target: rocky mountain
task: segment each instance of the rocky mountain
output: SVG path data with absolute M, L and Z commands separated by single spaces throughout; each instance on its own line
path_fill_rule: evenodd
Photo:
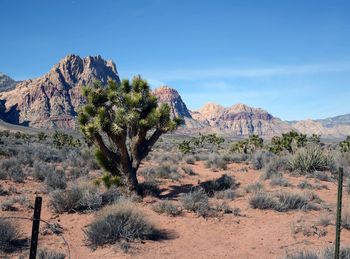
M 333 121 L 331 124 L 326 122 L 327 121 L 331 119 L 323 120 L 312 120 L 308 119 L 310 120 L 304 120 L 296 122 L 292 124 L 292 127 L 298 131 L 304 134 L 310 135 L 315 134 L 321 135 L 324 137 L 344 137 L 348 135 L 350 135 L 350 125 L 346 124 L 346 120 L 343 121 L 338 119 L 337 118 L 338 122 Z
M 346 115 L 342 115 L 334 117 L 326 118 L 327 119 L 316 120 L 316 121 L 321 123 L 324 127 L 330 128 L 339 125 L 346 125 L 350 126 L 350 114 L 344 114 Z
M 120 81 L 115 64 L 111 61 L 106 61 L 99 56 L 82 58 L 76 55 L 68 55 L 57 64 L 46 74 L 38 78 L 17 82 L 0 72 L 0 120 L 10 123 L 38 128 L 75 128 L 75 119 L 80 106 L 85 102 L 81 94 L 82 86 L 91 84 L 94 80 L 99 80 L 104 84 L 111 80 Z M 262 109 L 250 107 L 244 104 L 237 104 L 227 108 L 214 103 L 208 103 L 198 110 L 190 111 L 176 90 L 167 86 L 163 86 L 153 90 L 159 102 L 170 104 L 172 117 L 180 117 L 185 121 L 180 130 L 186 133 L 211 132 L 224 133 L 233 136 L 246 136 L 253 134 L 269 137 L 287 132 L 293 129 L 308 135 L 315 133 L 327 137 L 350 135 L 350 114 L 322 120 L 309 120 L 293 122 L 286 122 L 279 119 Z
M 120 81 L 115 64 L 111 61 L 106 61 L 99 56 L 82 58 L 76 55 L 68 55 L 57 64 L 46 74 L 38 78 L 23 81 L 17 84 L 13 90 L 0 93 L 0 118 L 8 122 L 38 128 L 75 128 L 75 117 L 79 108 L 84 101 L 81 94 L 81 90 L 82 86 L 90 84 L 95 80 L 99 80 L 103 83 L 107 83 L 110 80 Z
M 14 88 L 17 82 L 10 77 L 0 72 L 0 92 Z
M 213 103 L 209 103 L 199 110 L 192 113 L 193 118 L 207 126 L 217 128 L 219 131 L 228 133 L 235 136 L 245 136 L 253 134 L 268 136 L 279 135 L 292 129 L 292 127 L 287 123 L 279 119 L 274 117 L 270 114 L 262 109 L 250 107 L 244 104 L 237 104 L 227 108 Z
M 156 88 L 153 92 L 153 93 L 157 98 L 159 103 L 166 103 L 170 106 L 172 118 L 177 117 L 179 117 L 183 119 L 184 123 L 182 126 L 188 128 L 202 128 L 203 126 L 202 124 L 197 121 L 193 119 L 191 113 L 190 113 L 178 92 L 174 89 L 167 86 L 162 86 L 158 88 Z

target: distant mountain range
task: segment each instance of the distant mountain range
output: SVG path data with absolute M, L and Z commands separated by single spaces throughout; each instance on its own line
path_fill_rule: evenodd
M 77 112 L 79 108 L 84 102 L 81 92 L 82 86 L 90 84 L 96 80 L 106 83 L 110 80 L 120 81 L 115 64 L 111 61 L 106 61 L 99 56 L 82 58 L 76 55 L 68 55 L 57 64 L 46 74 L 38 78 L 17 82 L 0 72 L 0 119 L 9 123 L 37 128 L 57 128 L 74 129 Z M 195 111 L 190 111 L 176 90 L 167 86 L 163 86 L 153 90 L 159 102 L 169 104 L 173 117 L 177 116 L 183 118 L 184 122 L 180 130 L 188 133 L 199 132 L 215 132 L 237 136 L 247 136 L 251 134 L 256 134 L 267 137 L 271 137 L 294 129 L 305 134 L 320 134 L 326 137 L 342 137 L 350 134 L 350 114 L 319 120 L 308 120 L 288 122 L 275 117 L 263 109 L 250 107 L 244 104 L 236 104 L 230 107 L 224 107 L 218 104 L 210 103 Z

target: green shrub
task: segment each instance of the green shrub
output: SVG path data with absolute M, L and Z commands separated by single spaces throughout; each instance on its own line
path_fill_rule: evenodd
M 40 161 L 35 161 L 33 165 L 33 170 L 32 174 L 33 178 L 39 181 L 44 181 L 46 178 L 49 173 L 55 169 L 51 166 L 50 166 L 47 164 Z
M 228 162 L 221 157 L 222 156 L 216 155 L 210 155 L 208 159 L 205 164 L 206 167 L 209 168 L 214 171 L 222 170 L 226 170 Z
M 156 181 L 152 180 L 148 180 L 142 183 L 141 183 L 139 187 L 143 196 L 152 196 L 157 197 L 161 194 L 162 190 L 159 187 Z
M 170 216 L 176 216 L 181 214 L 182 210 L 179 206 L 168 200 L 159 201 L 159 202 L 153 206 L 153 210 L 158 213 L 162 214 L 166 214 Z
M 276 175 L 271 178 L 271 180 L 270 184 L 273 186 L 279 186 L 286 187 L 291 186 L 291 185 L 287 179 L 286 179 L 281 175 Z
M 0 251 L 5 251 L 3 252 L 14 250 L 18 241 L 20 238 L 20 234 L 17 228 L 11 221 L 4 219 L 0 218 Z
M 270 209 L 274 209 L 276 206 L 276 202 L 270 194 L 263 192 L 258 192 L 254 194 L 253 195 L 249 201 L 250 206 L 254 209 L 263 209 L 261 210 Z
M 284 258 L 286 259 L 319 259 L 319 255 L 318 257 L 317 253 L 310 251 L 299 251 L 294 254 L 290 255 L 288 255 Z
M 114 205 L 104 208 L 87 228 L 85 232 L 90 246 L 95 247 L 107 244 L 113 244 L 122 240 L 126 240 L 127 241 L 149 239 L 157 233 L 156 229 L 148 222 L 143 214 L 135 209 L 129 202 L 121 202 Z
M 245 189 L 247 193 L 254 193 L 262 191 L 264 189 L 263 185 L 259 182 L 255 182 L 257 183 L 249 184 Z
M 181 201 L 183 205 L 183 207 L 187 210 L 195 212 L 199 215 L 204 217 L 209 215 L 210 210 L 209 201 L 208 197 L 206 193 L 202 188 L 198 188 L 198 189 L 185 194 L 182 198 Z
M 67 185 L 67 180 L 64 171 L 60 170 L 54 170 L 49 173 L 48 173 L 46 177 L 45 182 L 46 185 L 49 190 L 61 189 L 65 189 Z
M 311 173 L 317 171 L 323 171 L 328 169 L 328 159 L 319 146 L 308 146 L 307 148 L 303 148 L 299 149 L 289 162 L 290 166 L 293 171 L 296 171 L 304 173 Z
M 251 197 L 249 202 L 251 207 L 257 209 L 272 209 L 280 212 L 284 212 L 292 210 L 316 210 L 319 208 L 313 203 L 314 197 L 303 195 L 296 193 L 292 193 L 286 192 L 278 193 L 273 195 L 268 193 L 262 192 L 257 192 Z
M 18 160 L 15 158 L 8 158 L 10 159 L 6 159 L 0 162 L 0 180 L 10 179 L 15 181 L 18 182 L 23 182 L 25 175 Z
M 288 161 L 289 161 L 287 157 L 283 156 L 275 156 L 277 157 L 272 157 L 266 167 L 264 173 L 261 178 L 265 180 L 267 179 L 271 179 L 273 176 L 280 175 L 280 171 L 281 172 L 288 170 L 289 170 Z
M 256 152 L 258 150 L 263 148 L 263 139 L 261 138 L 257 135 L 250 135 L 248 139 L 242 140 L 237 142 L 232 145 L 230 151 L 235 153 L 239 153 L 248 154 Z
M 346 136 L 348 137 L 343 141 L 340 142 L 339 145 L 342 152 L 350 152 L 350 136 Z
M 45 249 L 38 249 L 37 256 L 36 258 L 39 259 L 64 259 L 66 258 L 65 254 L 51 250 Z
M 226 189 L 228 190 L 219 191 L 215 191 L 214 195 L 215 197 L 215 198 L 219 199 L 223 199 L 234 200 L 237 196 L 236 192 L 235 191 L 231 189 Z
M 187 164 L 193 164 L 191 165 L 195 164 L 195 160 L 194 156 L 189 156 L 191 155 L 187 156 L 184 158 L 184 159 Z
M 55 190 L 50 193 L 50 204 L 54 211 L 58 213 L 68 212 L 89 211 L 99 209 L 102 205 L 102 196 L 96 187 L 90 185 L 84 184 L 79 185 L 74 185 L 69 188 L 65 190 Z
M 313 185 L 305 181 L 301 181 L 297 186 L 298 188 L 303 189 L 313 189 Z
M 342 247 L 340 248 L 339 259 L 349 259 L 350 257 L 350 247 Z M 331 259 L 335 258 L 334 255 L 334 247 L 332 246 L 330 247 L 329 247 L 324 251 L 323 258 L 326 259 Z
M 178 168 L 169 164 L 164 164 L 166 165 L 162 165 L 156 168 L 155 169 L 155 173 L 156 177 L 161 178 L 174 180 L 178 180 L 182 177 L 181 176 L 178 171 Z

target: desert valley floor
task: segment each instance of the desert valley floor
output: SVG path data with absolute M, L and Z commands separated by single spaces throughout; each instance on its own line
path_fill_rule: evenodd
M 69 246 L 71 258 L 283 258 L 287 253 L 291 253 L 301 250 L 320 250 L 333 244 L 335 235 L 334 226 L 336 198 L 336 183 L 322 181 L 323 189 L 316 192 L 324 203 L 320 211 L 301 211 L 279 212 L 267 210 L 252 209 L 249 205 L 249 198 L 251 194 L 246 191 L 248 186 L 259 181 L 263 184 L 265 190 L 269 192 L 287 191 L 304 192 L 296 187 L 301 181 L 306 180 L 312 184 L 316 183 L 314 179 L 307 179 L 303 176 L 285 176 L 291 185 L 287 187 L 271 187 L 268 181 L 260 181 L 261 171 L 253 170 L 248 163 L 231 163 L 225 172 L 236 179 L 239 184 L 237 192 L 238 197 L 227 203 L 232 207 L 240 209 L 238 215 L 228 214 L 205 218 L 199 216 L 191 212 L 183 212 L 180 216 L 172 217 L 155 213 L 151 208 L 158 198 L 147 197 L 137 204 L 157 227 L 169 233 L 166 240 L 137 242 L 132 244 L 132 248 L 126 253 L 122 252 L 117 246 L 105 246 L 92 251 L 84 242 L 84 229 L 94 217 L 94 213 L 86 213 L 54 214 L 48 207 L 48 194 L 40 193 L 41 185 L 29 178 L 23 183 L 14 183 L 6 180 L 1 186 L 6 189 L 13 187 L 25 194 L 33 201 L 37 194 L 44 196 L 42 218 L 50 223 L 57 222 L 63 229 L 63 235 Z M 219 178 L 224 171 L 213 172 L 205 167 L 203 162 L 199 161 L 190 166 L 196 174 L 192 176 L 187 175 L 178 181 L 168 180 L 162 183 L 161 188 L 165 190 L 159 195 L 163 199 L 178 200 L 182 194 L 190 191 L 192 186 L 204 181 Z M 53 234 L 40 235 L 40 246 L 53 248 L 67 254 L 68 250 L 61 238 Z M 31 217 L 32 211 L 20 206 L 13 212 L 1 212 L 0 216 L 12 216 Z M 15 220 L 16 224 L 20 225 L 21 231 L 29 235 L 31 225 L 29 221 L 21 220 Z M 350 244 L 350 231 L 344 229 L 342 233 L 342 244 Z M 318 223 L 322 217 L 330 217 L 332 224 L 328 226 L 323 226 Z M 308 229 L 307 233 L 294 233 L 298 225 Z M 349 204 L 349 195 L 345 195 L 344 200 L 345 205 Z M 0 196 L 0 203 L 4 200 L 5 196 Z M 15 259 L 17 254 L 13 254 Z

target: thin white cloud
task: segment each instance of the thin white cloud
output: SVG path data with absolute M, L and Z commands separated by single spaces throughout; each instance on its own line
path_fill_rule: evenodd
M 161 81 L 168 81 L 181 80 L 192 81 L 211 78 L 249 78 L 270 77 L 279 76 L 298 75 L 319 74 L 324 73 L 343 72 L 350 71 L 350 62 L 335 62 L 333 63 L 312 64 L 294 65 L 286 65 L 267 67 L 243 68 L 226 67 L 222 68 L 193 69 L 156 70 L 156 72 L 146 71 L 142 73 L 146 78 L 151 77 Z

